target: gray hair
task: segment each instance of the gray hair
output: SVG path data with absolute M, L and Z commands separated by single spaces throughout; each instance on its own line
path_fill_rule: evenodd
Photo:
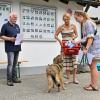
M 9 16 L 9 17 L 16 16 L 17 16 L 17 13 L 15 12 L 11 12 Z

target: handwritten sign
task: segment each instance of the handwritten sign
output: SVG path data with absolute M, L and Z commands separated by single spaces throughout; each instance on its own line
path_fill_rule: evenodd
M 21 4 L 21 31 L 24 35 L 24 39 L 26 40 L 30 40 L 43 41 L 55 41 L 54 36 L 56 24 L 56 8 L 50 7 L 41 6 L 33 5 L 25 4 Z

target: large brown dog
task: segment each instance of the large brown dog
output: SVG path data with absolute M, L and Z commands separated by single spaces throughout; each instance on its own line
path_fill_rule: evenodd
M 51 89 L 55 87 L 54 86 L 55 84 L 58 88 L 58 91 L 60 91 L 60 89 L 64 89 L 64 83 L 62 73 L 63 66 L 62 61 L 62 57 L 63 56 L 59 55 L 53 59 L 53 64 L 47 66 L 49 67 L 46 69 L 46 71 L 48 82 L 48 92 L 51 92 Z

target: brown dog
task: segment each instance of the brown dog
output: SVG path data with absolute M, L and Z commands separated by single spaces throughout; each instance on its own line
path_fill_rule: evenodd
M 53 59 L 53 64 L 47 66 L 49 67 L 46 69 L 46 71 L 48 82 L 48 92 L 50 92 L 53 87 L 54 89 L 54 85 L 55 85 L 59 88 L 58 89 L 59 92 L 61 88 L 64 89 L 64 83 L 62 73 L 63 66 L 62 63 L 62 57 L 63 56 L 59 55 Z

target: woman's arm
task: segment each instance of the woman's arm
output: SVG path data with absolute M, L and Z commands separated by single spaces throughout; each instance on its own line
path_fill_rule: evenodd
M 91 46 L 93 42 L 95 29 L 93 24 L 94 23 L 90 21 L 92 20 L 88 20 L 85 25 L 85 29 L 87 36 L 86 40 L 87 42 L 85 50 L 88 51 Z
M 75 25 L 73 25 L 74 31 L 74 36 L 73 34 L 72 39 L 74 39 L 78 37 L 78 34 L 77 29 Z
M 60 32 L 61 34 L 61 26 L 59 27 L 58 28 L 55 33 L 55 38 L 60 44 L 62 47 L 62 42 L 59 38 L 58 36 Z
M 87 54 L 87 53 L 93 42 L 93 37 L 91 37 L 87 39 L 87 43 L 85 49 L 83 49 L 83 53 L 86 54 Z
M 93 37 L 91 37 L 87 38 L 86 50 L 87 49 L 88 51 L 91 46 L 93 42 Z

